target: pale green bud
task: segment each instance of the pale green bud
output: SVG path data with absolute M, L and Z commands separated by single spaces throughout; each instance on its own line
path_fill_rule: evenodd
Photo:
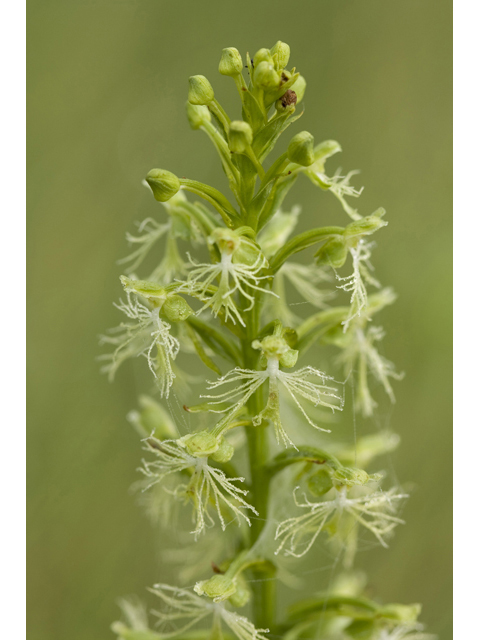
M 162 311 L 170 322 L 174 322 L 185 321 L 188 317 L 194 313 L 192 308 L 189 305 L 184 298 L 176 294 L 173 294 L 168 296 L 162 307 Z
M 292 162 L 304 166 L 310 166 L 315 161 L 314 150 L 314 138 L 309 132 L 303 131 L 294 136 L 291 141 L 288 148 L 288 159 Z
M 189 87 L 188 100 L 191 104 L 198 105 L 208 105 L 214 100 L 214 92 L 212 86 L 205 76 L 201 75 L 197 75 L 189 77 Z
M 196 130 L 207 123 L 211 122 L 211 115 L 209 110 L 207 106 L 201 105 L 195 105 L 187 101 L 186 106 L 187 117 L 190 125 L 193 130 Z
M 313 495 L 317 497 L 321 497 L 333 488 L 333 484 L 332 480 L 331 475 L 327 469 L 321 469 L 321 470 L 313 474 L 309 479 L 307 484 L 310 491 Z
M 277 42 L 270 50 L 272 57 L 276 58 L 276 69 L 280 70 L 284 69 L 287 65 L 289 61 L 290 55 L 290 49 L 289 45 L 278 40 Z
M 300 75 L 297 79 L 293 84 L 290 89 L 296 93 L 297 99 L 297 104 L 303 100 L 306 88 L 306 81 L 304 77 Z
M 243 121 L 234 121 L 230 123 L 228 135 L 230 150 L 236 153 L 243 153 L 252 144 L 253 138 L 253 132 L 249 124 Z
M 184 447 L 191 456 L 196 457 L 208 457 L 217 451 L 219 447 L 218 441 L 216 437 L 207 431 L 201 431 L 197 433 L 190 434 L 179 439 L 178 442 L 180 446 Z
M 161 202 L 165 202 L 171 199 L 180 189 L 180 181 L 174 174 L 168 171 L 160 169 L 153 169 L 146 175 L 146 181 L 150 187 L 156 200 Z
M 258 66 L 261 62 L 268 62 L 269 64 L 273 64 L 273 59 L 269 49 L 263 48 L 256 52 L 256 53 L 253 58 L 253 62 L 254 68 Z
M 254 71 L 254 81 L 255 85 L 260 87 L 265 90 L 271 90 L 278 89 L 280 82 L 280 77 L 272 64 L 266 61 L 261 61 Z
M 158 284 L 153 282 L 141 280 L 135 280 L 122 275 L 120 279 L 125 291 L 128 293 L 133 293 L 144 297 L 152 301 L 162 302 L 166 299 L 167 295 L 165 288 Z
M 219 73 L 226 76 L 234 77 L 242 73 L 243 65 L 242 57 L 237 49 L 233 47 L 223 49 L 219 65 Z
M 213 460 L 220 463 L 224 463 L 229 461 L 233 457 L 235 450 L 233 446 L 224 438 L 222 438 L 219 445 L 217 450 L 211 456 Z
M 236 582 L 226 575 L 216 574 L 207 580 L 199 582 L 195 585 L 194 590 L 198 595 L 205 595 L 211 598 L 215 602 L 221 602 L 226 600 L 236 592 Z

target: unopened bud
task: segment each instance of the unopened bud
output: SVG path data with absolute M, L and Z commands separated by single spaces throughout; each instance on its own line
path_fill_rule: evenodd
M 243 63 L 242 58 L 238 50 L 234 47 L 231 47 L 223 49 L 222 54 L 219 65 L 219 70 L 220 74 L 227 76 L 234 77 L 242 73 L 243 67 Z
M 310 166 L 315 161 L 314 152 L 314 138 L 309 132 L 303 131 L 293 137 L 288 148 L 288 159 L 293 162 L 302 166 Z
M 271 64 L 273 64 L 273 59 L 269 49 L 263 48 L 256 52 L 256 53 L 253 58 L 253 63 L 254 67 L 256 67 L 262 62 L 267 62 Z
M 161 202 L 165 202 L 171 199 L 180 189 L 180 182 L 177 176 L 168 171 L 160 169 L 153 169 L 146 175 L 146 181 L 150 187 L 156 200 Z
M 255 67 L 254 74 L 254 81 L 255 85 L 260 87 L 265 90 L 271 90 L 278 89 L 280 82 L 280 77 L 272 64 L 266 61 L 262 61 Z
M 269 50 L 275 62 L 275 55 L 276 57 L 276 63 L 275 65 L 277 70 L 283 70 L 287 66 L 290 56 L 290 48 L 288 44 L 279 41 Z
M 212 86 L 205 76 L 201 75 L 197 75 L 189 77 L 189 87 L 188 100 L 191 104 L 198 105 L 208 105 L 214 100 L 214 92 Z
M 191 103 L 187 100 L 186 105 L 187 118 L 192 129 L 196 130 L 206 123 L 211 122 L 211 115 L 209 110 L 207 106 L 201 105 L 196 105 Z
M 249 124 L 243 121 L 233 121 L 230 125 L 228 134 L 230 150 L 236 153 L 242 153 L 252 144 L 253 138 L 253 132 Z

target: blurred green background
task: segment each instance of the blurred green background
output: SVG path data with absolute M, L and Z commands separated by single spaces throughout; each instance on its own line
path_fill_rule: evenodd
M 29 5 L 29 236 L 29 577 L 29 640 L 89 640 L 113 637 L 108 626 L 117 616 L 116 597 L 139 592 L 162 576 L 155 559 L 154 533 L 127 490 L 135 479 L 139 456 L 138 440 L 124 417 L 135 406 L 139 383 L 133 366 L 126 365 L 113 386 L 99 373 L 97 335 L 120 320 L 111 302 L 121 296 L 116 260 L 126 254 L 125 231 L 158 208 L 139 181 L 155 165 L 221 187 L 226 187 L 215 154 L 204 136 L 190 131 L 184 113 L 188 75 L 201 73 L 210 78 L 224 106 L 236 105 L 234 83 L 216 73 L 220 51 L 228 45 L 251 53 L 280 39 L 292 46 L 291 61 L 307 79 L 306 112 L 296 130 L 310 129 L 317 139 L 337 138 L 345 151 L 329 165 L 363 170 L 355 183 L 367 186 L 358 206 L 365 215 L 381 205 L 386 207 L 390 225 L 382 232 L 374 259 L 379 278 L 399 293 L 398 303 L 384 311 L 380 321 L 387 331 L 385 353 L 408 375 L 396 385 L 397 403 L 392 412 L 386 406 L 378 421 L 402 435 L 402 445 L 392 458 L 397 477 L 413 483 L 412 496 L 404 512 L 408 526 L 400 528 L 388 551 L 377 549 L 361 555 L 359 564 L 368 568 L 373 588 L 385 601 L 424 602 L 423 621 L 443 639 L 451 638 L 451 337 L 451 97 L 451 7 L 446 0 L 323 0 L 262 2 L 130 0 L 30 0 Z M 345 217 L 333 199 L 300 180 L 289 201 L 303 205 L 303 227 L 328 214 L 330 224 L 345 224 Z

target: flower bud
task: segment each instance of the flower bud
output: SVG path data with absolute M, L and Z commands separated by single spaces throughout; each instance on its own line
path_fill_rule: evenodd
M 310 491 L 315 497 L 321 497 L 333 488 L 333 484 L 331 476 L 327 469 L 322 469 L 310 477 L 307 484 Z
M 324 244 L 315 255 L 318 264 L 327 265 L 336 269 L 340 268 L 344 265 L 348 255 L 348 247 L 342 235 L 337 237 L 333 237 Z
M 197 582 L 193 590 L 199 595 L 205 595 L 211 598 L 215 602 L 221 602 L 226 600 L 236 592 L 236 582 L 226 575 L 220 574 L 216 574 L 209 579 L 204 581 Z
M 165 202 L 169 200 L 180 190 L 180 181 L 174 174 L 168 171 L 160 169 L 153 169 L 146 175 L 146 181 L 150 187 L 156 200 L 161 202 Z
M 300 75 L 291 87 L 291 90 L 294 91 L 297 97 L 297 104 L 302 101 L 305 93 L 306 87 L 306 81 L 304 77 Z
M 289 145 L 287 153 L 290 161 L 303 166 L 310 166 L 315 161 L 314 152 L 314 138 L 309 132 L 303 131 L 293 137 Z
M 233 121 L 230 125 L 228 134 L 230 150 L 236 153 L 243 153 L 251 144 L 253 140 L 253 132 L 249 124 L 243 121 Z
M 207 431 L 202 431 L 184 436 L 178 440 L 179 445 L 185 448 L 190 455 L 194 457 L 208 457 L 218 450 L 219 445 L 216 437 Z
M 270 50 L 272 57 L 276 57 L 276 63 L 275 65 L 277 70 L 283 70 L 287 65 L 289 60 L 290 54 L 290 49 L 289 45 L 278 40 L 277 42 Z
M 219 65 L 219 73 L 226 76 L 234 77 L 242 73 L 243 65 L 242 57 L 237 49 L 233 47 L 223 49 Z
M 168 296 L 162 307 L 162 311 L 170 322 L 174 322 L 185 321 L 188 317 L 194 313 L 192 308 L 189 305 L 184 298 L 176 294 L 173 294 Z
M 265 48 L 263 48 L 256 52 L 256 53 L 253 58 L 253 62 L 254 68 L 258 66 L 261 62 L 269 62 L 267 63 L 273 64 L 273 59 L 271 54 L 269 50 Z
M 213 460 L 220 463 L 224 463 L 229 461 L 233 457 L 235 450 L 233 446 L 224 438 L 222 438 L 219 445 L 218 449 L 211 456 Z
M 196 130 L 206 123 L 211 122 L 211 115 L 209 110 L 207 106 L 201 105 L 195 105 L 187 101 L 186 106 L 187 117 L 190 125 L 193 130 Z
M 201 75 L 197 75 L 189 77 L 189 87 L 188 100 L 191 104 L 198 105 L 208 105 L 214 100 L 214 92 L 212 86 L 205 76 Z
M 278 89 L 280 82 L 280 77 L 272 64 L 266 61 L 261 61 L 254 71 L 254 81 L 255 85 L 260 87 L 265 90 L 269 90 Z

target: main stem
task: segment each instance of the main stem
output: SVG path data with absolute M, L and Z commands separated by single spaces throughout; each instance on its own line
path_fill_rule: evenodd
M 264 425 L 258 427 L 250 426 L 246 428 L 248 447 L 251 482 L 250 489 L 250 501 L 260 515 L 252 519 L 251 534 L 251 547 L 258 540 L 266 523 L 268 510 L 269 492 L 269 479 L 266 473 L 266 463 L 268 459 L 268 446 L 267 431 Z M 276 607 L 275 580 L 258 571 L 253 571 L 253 608 L 254 622 L 257 628 L 272 628 L 275 619 Z M 256 304 L 246 315 L 247 339 L 243 346 L 244 367 L 248 369 L 255 369 L 258 358 L 258 352 L 251 348 L 252 341 L 257 337 L 259 332 L 260 300 L 258 298 Z M 252 395 L 247 406 L 251 417 L 258 415 L 262 409 L 262 387 Z

